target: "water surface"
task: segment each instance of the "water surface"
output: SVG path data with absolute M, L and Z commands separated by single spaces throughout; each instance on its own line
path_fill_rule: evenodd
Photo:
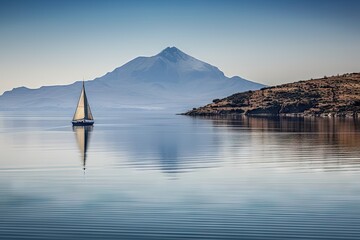
M 168 114 L 130 113 L 98 117 L 94 128 L 72 128 L 69 121 L 71 117 L 59 113 L 53 115 L 0 113 L 0 238 L 5 239 L 360 239 L 360 122 L 352 119 L 275 119 L 259 118 L 215 119 L 193 118 Z

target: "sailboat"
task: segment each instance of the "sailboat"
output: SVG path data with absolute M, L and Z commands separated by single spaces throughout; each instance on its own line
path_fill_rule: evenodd
M 84 81 L 83 80 L 82 89 L 79 100 L 77 106 L 72 122 L 73 126 L 85 126 L 92 125 L 94 124 L 94 120 L 93 116 L 91 112 L 90 106 L 88 102 L 86 94 L 85 89 Z

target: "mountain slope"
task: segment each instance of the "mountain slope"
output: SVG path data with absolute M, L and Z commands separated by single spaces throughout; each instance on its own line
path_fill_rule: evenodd
M 91 107 L 95 110 L 105 108 L 122 108 L 169 109 L 184 110 L 191 106 L 204 104 L 216 97 L 224 97 L 230 94 L 240 91 L 252 90 L 260 88 L 264 86 L 238 77 L 227 78 L 218 68 L 192 57 L 173 47 L 165 49 L 157 55 L 150 57 L 139 57 L 134 59 L 113 71 L 91 81 L 86 81 L 86 87 Z M 0 109 L 13 109 L 17 108 L 28 109 L 69 108 L 74 108 L 81 88 L 81 82 L 76 82 L 72 84 L 61 86 L 52 86 L 42 87 L 38 89 L 30 89 L 23 87 L 14 89 L 3 94 L 0 98 Z
M 285 115 L 308 116 L 339 116 L 360 117 L 360 73 L 354 73 L 338 76 L 326 77 L 319 79 L 315 79 L 280 85 L 279 86 L 263 88 L 261 90 L 238 93 L 220 100 L 217 100 L 210 104 L 193 110 L 186 113 L 186 115 L 198 116 L 199 115 L 205 116 L 228 115 Z

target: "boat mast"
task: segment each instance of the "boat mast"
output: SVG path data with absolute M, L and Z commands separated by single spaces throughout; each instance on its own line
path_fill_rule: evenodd
M 84 96 L 83 99 L 84 103 L 83 101 L 84 107 L 84 120 L 87 119 L 89 119 L 88 112 L 88 107 L 87 98 L 85 90 L 84 79 L 83 82 L 83 92 Z

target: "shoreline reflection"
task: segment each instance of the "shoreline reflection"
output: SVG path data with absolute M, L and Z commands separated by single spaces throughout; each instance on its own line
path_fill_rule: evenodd
M 360 148 L 360 120 L 353 118 L 316 118 L 308 117 L 310 118 L 290 117 L 252 117 L 243 116 L 239 117 L 227 117 L 205 118 L 211 121 L 214 127 L 227 127 L 234 131 L 244 128 L 251 131 L 266 132 L 293 133 L 311 133 L 315 135 L 319 142 L 323 144 L 331 144 L 345 147 L 356 148 Z M 301 138 L 301 134 L 297 135 Z
M 195 117 L 194 121 L 201 121 L 210 123 L 215 132 L 220 138 L 219 140 L 223 155 L 225 160 L 238 165 L 249 165 L 262 167 L 283 169 L 287 171 L 290 169 L 320 171 L 358 171 L 360 167 L 360 123 L 359 119 L 347 118 L 302 118 L 278 117 L 274 118 L 266 117 L 252 117 L 242 116 L 240 117 Z

